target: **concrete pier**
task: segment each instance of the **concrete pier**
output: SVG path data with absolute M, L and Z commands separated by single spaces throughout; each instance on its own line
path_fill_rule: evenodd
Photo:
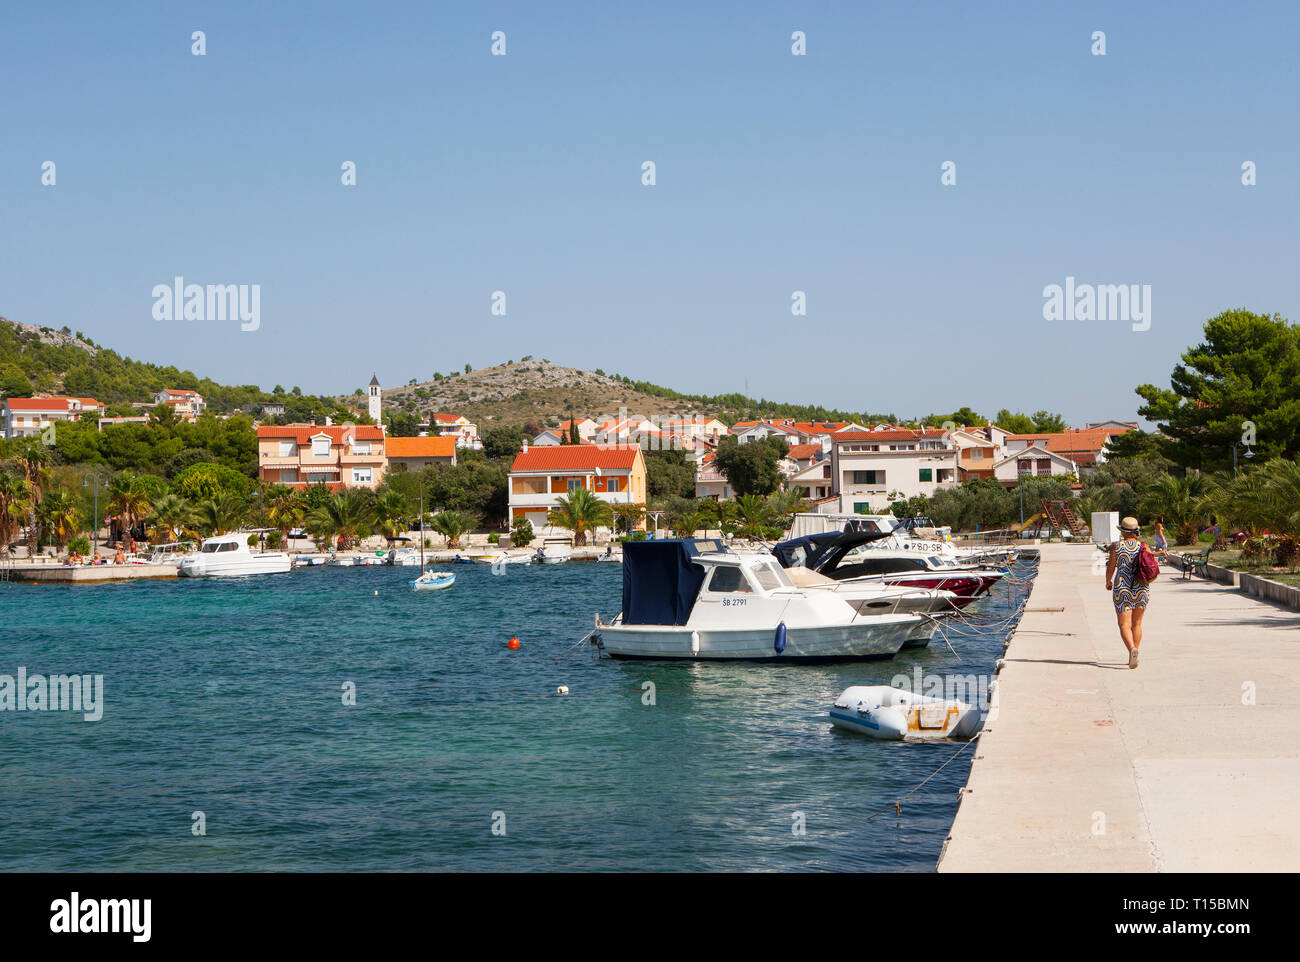
M 55 563 L 44 563 L 28 564 L 14 563 L 0 572 L 7 581 L 20 584 L 75 583 L 97 583 L 140 579 L 177 578 L 177 566 L 163 564 L 74 566 L 65 566 Z
M 1094 872 L 1295 871 L 1300 864 L 1300 823 L 1294 811 L 1300 780 L 1300 613 L 1207 580 L 1181 581 L 1181 573 L 1167 565 L 1151 590 L 1139 668 L 1130 671 L 1096 548 L 1081 545 L 1043 545 L 1040 572 L 1020 624 L 1007 649 L 996 700 L 977 746 L 967 787 L 937 869 L 947 872 Z

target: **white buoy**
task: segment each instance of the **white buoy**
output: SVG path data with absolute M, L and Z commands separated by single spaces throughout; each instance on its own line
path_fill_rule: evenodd
M 378 594 L 377 588 L 375 591 L 374 589 L 374 596 L 377 596 Z
M 569 687 L 565 685 L 561 685 L 557 687 L 557 695 L 565 695 L 569 694 Z

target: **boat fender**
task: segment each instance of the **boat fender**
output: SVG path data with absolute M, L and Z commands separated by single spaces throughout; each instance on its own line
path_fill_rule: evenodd
M 786 647 L 786 639 L 787 631 L 785 623 L 783 621 L 778 624 L 775 632 L 774 645 L 774 649 L 778 655 L 783 653 Z
M 691 636 L 691 651 L 693 655 L 698 654 L 700 647 L 700 641 L 698 631 L 692 631 Z

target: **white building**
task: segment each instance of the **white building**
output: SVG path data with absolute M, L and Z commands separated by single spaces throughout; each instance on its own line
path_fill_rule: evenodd
M 953 486 L 958 483 L 958 448 L 946 431 L 937 428 L 880 430 L 836 433 L 832 444 L 830 460 L 831 494 L 839 497 L 838 511 L 849 513 L 870 513 L 873 509 L 884 510 L 892 503 L 919 495 L 931 496 L 941 488 Z
M 382 392 L 376 374 L 372 374 L 372 378 L 369 384 L 368 393 L 368 414 L 373 423 L 377 425 L 381 425 Z
M 10 439 L 40 434 L 51 425 L 59 421 L 77 421 L 84 417 L 98 418 L 104 414 L 105 406 L 93 398 L 61 397 L 46 397 L 42 398 L 7 398 L 4 402 L 4 437 Z

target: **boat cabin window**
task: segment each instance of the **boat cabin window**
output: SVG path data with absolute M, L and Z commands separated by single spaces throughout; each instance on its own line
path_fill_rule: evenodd
M 766 564 L 754 568 L 753 573 L 760 588 L 768 591 L 786 587 L 793 587 L 793 584 L 783 570 L 772 564 Z
M 720 565 L 715 568 L 709 582 L 708 589 L 713 592 L 727 592 L 731 593 L 740 592 L 748 593 L 753 592 L 740 568 L 730 565 Z

